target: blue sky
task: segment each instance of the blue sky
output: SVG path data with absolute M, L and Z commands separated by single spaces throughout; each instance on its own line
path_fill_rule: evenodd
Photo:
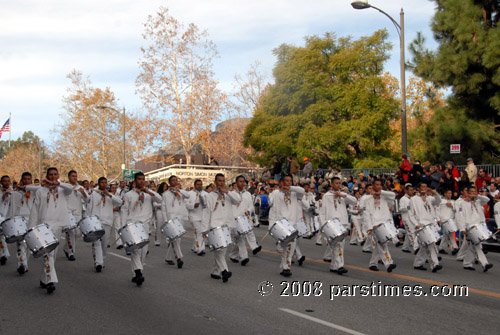
M 10 1 L 2 0 L 0 7 L 0 125 L 12 114 L 12 139 L 18 138 L 25 131 L 31 130 L 48 143 L 52 142 L 51 130 L 57 125 L 63 112 L 61 100 L 70 82 L 65 76 L 73 69 L 80 70 L 93 81 L 95 87 L 111 87 L 122 106 L 135 111 L 142 109 L 140 99 L 135 93 L 135 80 L 138 73 L 138 61 L 141 55 L 140 48 L 144 43 L 141 35 L 147 16 L 155 13 L 160 6 L 168 7 L 172 16 L 185 23 L 193 22 L 201 28 L 207 29 L 221 56 L 214 62 L 216 78 L 220 83 L 221 90 L 232 91 L 234 74 L 245 74 L 252 62 L 259 61 L 264 72 L 270 77 L 275 60 L 271 50 L 282 43 L 303 45 L 303 36 L 322 34 L 328 31 L 336 32 L 338 36 L 350 35 L 355 38 L 370 34 L 377 29 L 388 28 L 393 49 L 391 58 L 385 68 L 399 79 L 399 40 L 395 29 L 387 18 L 373 9 L 354 10 L 347 0 L 312 0 L 308 1 L 286 0 L 247 1 L 230 0 L 166 0 L 162 1 L 150 0 L 137 1 L 127 0 L 44 0 L 22 0 Z M 407 46 L 416 35 L 417 31 L 423 31 L 430 47 L 435 47 L 429 26 L 434 12 L 434 2 L 426 0 L 374 0 L 369 3 L 379 7 L 399 21 L 400 8 L 405 10 L 405 36 Z M 3 135 L 2 140 L 8 139 L 7 135 Z

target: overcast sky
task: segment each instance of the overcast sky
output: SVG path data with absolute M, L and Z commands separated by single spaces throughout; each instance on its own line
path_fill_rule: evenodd
M 378 29 L 387 28 L 393 45 L 392 57 L 385 68 L 399 79 L 399 40 L 395 29 L 387 18 L 373 9 L 355 10 L 350 6 L 350 0 L 265 0 L 242 1 L 238 0 L 162 0 L 98 0 L 44 0 L 0 0 L 0 127 L 6 121 L 10 112 L 12 116 L 12 138 L 16 139 L 25 131 L 31 130 L 49 144 L 52 140 L 51 130 L 59 121 L 59 116 L 63 112 L 61 100 L 70 82 L 65 76 L 73 69 L 80 70 L 93 81 L 94 87 L 111 87 L 122 106 L 130 110 L 138 110 L 142 107 L 139 97 L 135 95 L 135 79 L 138 74 L 138 63 L 141 53 L 143 24 L 149 14 L 154 14 L 160 6 L 168 7 L 172 16 L 185 23 L 193 22 L 201 28 L 208 30 L 211 39 L 216 43 L 220 56 L 215 62 L 216 79 L 220 82 L 221 88 L 228 91 L 232 89 L 234 74 L 245 74 L 252 62 L 259 61 L 264 71 L 270 76 L 275 61 L 271 50 L 282 43 L 303 45 L 303 36 L 321 34 L 329 31 L 336 32 L 338 36 L 350 35 L 356 38 L 369 34 Z M 434 10 L 434 3 L 427 0 L 372 0 L 371 4 L 382 9 L 391 15 L 399 22 L 399 12 L 403 6 L 405 13 L 405 36 L 407 45 L 415 38 L 417 31 L 422 31 L 427 38 L 429 46 L 435 47 L 429 27 Z M 8 139 L 8 135 L 4 134 L 2 140 Z

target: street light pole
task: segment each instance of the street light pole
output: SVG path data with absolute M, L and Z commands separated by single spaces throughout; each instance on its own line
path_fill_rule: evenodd
M 404 13 L 403 8 L 401 8 L 400 17 L 400 25 L 388 14 L 382 10 L 366 2 L 362 1 L 352 1 L 351 6 L 355 9 L 361 10 L 363 9 L 372 8 L 380 12 L 390 19 L 396 28 L 400 39 L 400 67 L 401 89 L 401 134 L 402 140 L 401 144 L 402 148 L 402 154 L 407 154 L 407 137 L 406 102 L 406 92 L 405 69 L 405 53 L 404 30 Z

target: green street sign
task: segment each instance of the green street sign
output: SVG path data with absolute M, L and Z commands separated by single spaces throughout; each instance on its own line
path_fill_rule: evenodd
M 130 181 L 134 179 L 134 175 L 139 172 L 141 172 L 141 170 L 135 170 L 123 169 L 123 180 L 126 181 Z

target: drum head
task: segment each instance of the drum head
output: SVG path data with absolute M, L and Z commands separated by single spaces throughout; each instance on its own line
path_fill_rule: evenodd
M 142 248 L 148 244 L 149 244 L 150 241 L 148 240 L 144 240 L 142 241 L 137 243 L 133 245 L 128 245 L 125 247 L 126 251 L 131 251 L 136 250 Z
M 83 238 L 83 240 L 86 242 L 95 242 L 101 238 L 105 233 L 105 231 L 103 230 L 98 230 L 96 231 L 90 232 L 90 233 L 86 235 L 84 233 Z
M 56 249 L 59 244 L 59 241 L 54 241 L 46 246 L 39 249 L 33 252 L 32 251 L 33 255 L 34 258 L 38 258 L 44 255 L 49 253 L 55 249 Z

